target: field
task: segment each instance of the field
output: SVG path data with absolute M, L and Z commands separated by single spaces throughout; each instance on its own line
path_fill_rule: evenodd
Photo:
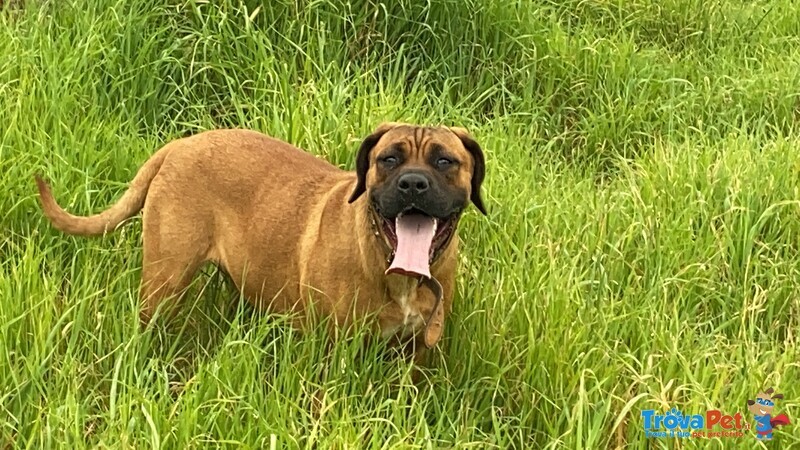
M 800 336 L 800 6 L 792 0 L 445 0 L 380 2 L 376 0 L 170 1 L 136 0 L 6 1 L 0 16 L 0 448 L 636 448 L 800 448 Z M 32 176 L 44 173 L 63 206 L 78 214 L 98 213 L 117 199 L 142 162 L 167 141 L 208 128 L 243 127 L 266 132 L 350 169 L 360 141 L 384 120 L 468 127 L 487 154 L 486 218 L 472 207 L 461 222 L 462 257 L 454 312 L 424 384 L 413 385 L 409 363 L 382 358 L 382 346 L 339 341 L 330 352 L 321 329 L 300 337 L 278 317 L 261 315 L 231 301 L 237 294 L 213 267 L 205 268 L 190 296 L 183 321 L 142 331 L 138 326 L 138 284 L 141 265 L 141 220 L 131 219 L 116 234 L 90 239 L 66 236 L 51 228 L 39 209 Z M 794 422 L 776 431 L 774 443 L 757 443 L 751 429 L 742 438 L 645 439 L 642 410 L 741 413 L 748 424 L 754 423 L 745 402 L 771 385 L 786 397 L 775 406 Z

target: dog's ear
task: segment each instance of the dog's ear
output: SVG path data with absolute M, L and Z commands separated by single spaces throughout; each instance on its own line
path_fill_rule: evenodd
M 450 127 L 449 129 L 460 139 L 465 148 L 469 151 L 473 160 L 473 172 L 471 180 L 471 200 L 473 203 L 482 214 L 487 215 L 487 211 L 483 203 L 481 195 L 481 186 L 485 177 L 485 160 L 483 152 L 480 146 L 472 137 L 466 129 L 458 127 Z
M 782 399 L 784 398 L 783 394 L 774 394 L 776 395 L 772 395 L 772 399 Z
M 755 403 L 755 401 L 753 400 L 747 400 L 747 405 L 750 406 L 754 405 Z
M 393 122 L 386 122 L 379 125 L 374 132 L 365 138 L 362 142 L 356 157 L 356 162 L 357 184 L 347 203 L 352 203 L 362 195 L 366 190 L 366 178 L 369 167 L 369 159 L 371 151 L 385 133 L 400 124 Z

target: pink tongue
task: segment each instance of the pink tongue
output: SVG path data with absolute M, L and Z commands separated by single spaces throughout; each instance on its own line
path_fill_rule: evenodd
M 435 232 L 435 220 L 430 217 L 418 214 L 410 214 L 397 217 L 396 224 L 397 248 L 391 266 L 387 269 L 386 274 L 394 273 L 411 276 L 419 275 L 431 278 L 429 263 L 430 252 Z

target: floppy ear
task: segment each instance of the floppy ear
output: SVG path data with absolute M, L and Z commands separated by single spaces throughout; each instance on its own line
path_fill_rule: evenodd
M 458 127 L 451 127 L 450 129 L 461 141 L 464 146 L 472 156 L 473 162 L 473 173 L 471 179 L 471 201 L 483 215 L 488 215 L 482 200 L 480 188 L 485 177 L 485 160 L 483 152 L 480 146 L 471 136 L 466 129 Z
M 352 203 L 362 195 L 366 190 L 366 178 L 369 167 L 369 160 L 370 152 L 379 141 L 382 136 L 391 129 L 399 125 L 393 122 L 388 122 L 380 124 L 377 129 L 363 140 L 356 157 L 356 162 L 357 184 L 347 203 Z
M 782 399 L 784 398 L 783 394 L 776 394 L 772 396 L 773 401 L 775 399 Z

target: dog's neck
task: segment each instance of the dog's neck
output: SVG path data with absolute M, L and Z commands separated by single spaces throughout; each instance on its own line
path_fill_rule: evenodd
M 387 264 L 391 264 L 392 259 L 394 256 L 395 252 L 386 241 L 379 228 L 379 220 L 381 220 L 378 216 L 376 211 L 370 206 L 368 206 L 366 214 L 370 225 L 370 230 L 374 237 L 374 240 L 378 242 L 378 246 L 382 251 L 385 260 Z
M 416 278 L 393 274 L 383 276 L 374 281 L 383 285 L 384 290 L 390 299 L 398 303 L 406 316 L 405 323 L 412 316 L 420 318 L 419 311 L 415 311 L 410 308 L 416 298 L 419 289 L 424 283 L 434 294 L 435 301 L 429 316 L 424 318 L 424 329 L 423 333 L 425 345 L 429 347 L 435 345 L 441 335 L 442 320 L 441 315 L 442 287 L 439 281 L 434 278 Z M 366 275 L 374 272 L 368 268 L 380 267 L 385 270 L 390 266 L 394 252 L 384 238 L 379 229 L 380 220 L 368 203 L 365 195 L 354 204 L 357 240 L 360 247 L 362 269 Z M 456 251 L 457 243 L 457 238 L 448 241 L 440 253 Z M 432 263 L 431 269 L 435 271 L 438 259 Z M 457 234 L 454 229 L 452 237 Z
M 381 267 L 384 271 L 388 268 L 393 254 L 393 250 L 385 240 L 380 232 L 378 218 L 370 206 L 366 195 L 364 195 L 349 206 L 353 209 L 355 217 L 354 224 L 361 257 L 361 263 L 364 273 L 373 273 L 375 267 Z

